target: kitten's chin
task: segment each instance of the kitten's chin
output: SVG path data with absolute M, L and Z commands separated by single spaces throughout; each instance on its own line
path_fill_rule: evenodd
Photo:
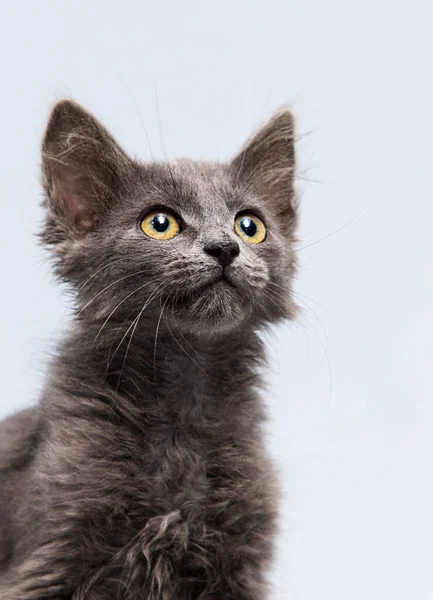
M 197 292 L 186 294 L 173 306 L 172 317 L 175 321 L 176 326 L 187 332 L 199 335 L 211 335 L 228 333 L 237 327 L 250 316 L 251 312 L 250 304 L 233 285 L 224 280 L 220 280 Z

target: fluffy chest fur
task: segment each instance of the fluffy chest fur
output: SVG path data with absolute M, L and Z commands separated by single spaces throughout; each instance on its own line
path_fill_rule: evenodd
M 151 368 L 139 376 L 127 367 L 123 374 L 126 382 L 131 376 L 142 391 L 129 396 L 119 389 L 108 394 L 105 384 L 99 389 L 83 375 L 77 379 L 73 362 L 54 365 L 54 378 L 42 405 L 50 435 L 42 441 L 34 465 L 36 476 L 34 492 L 41 502 L 32 521 L 38 523 L 34 534 L 40 538 L 45 552 L 49 549 L 58 573 L 63 574 L 75 562 L 82 578 L 70 583 L 76 598 L 120 598 L 134 590 L 148 590 L 149 598 L 197 598 L 213 589 L 219 590 L 230 573 L 254 564 L 258 570 L 271 558 L 269 538 L 274 529 L 277 494 L 272 470 L 264 455 L 261 434 L 262 408 L 251 386 L 254 375 L 247 352 L 238 350 L 228 361 L 232 368 L 225 373 L 228 348 L 208 353 L 202 348 L 196 361 L 171 349 L 163 333 L 159 362 L 166 356 L 171 378 L 162 370 L 151 380 Z M 150 345 L 138 335 L 131 352 L 142 352 Z M 62 582 L 52 582 L 54 592 Z

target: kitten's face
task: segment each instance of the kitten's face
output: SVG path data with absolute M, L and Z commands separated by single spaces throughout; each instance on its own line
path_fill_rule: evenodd
M 76 105 L 66 102 L 56 108 L 48 128 L 44 149 L 45 181 L 48 194 L 48 216 L 44 237 L 58 255 L 58 271 L 77 291 L 80 309 L 84 317 L 147 323 L 204 335 L 229 332 L 243 324 L 257 325 L 291 316 L 290 284 L 294 266 L 293 253 L 295 218 L 292 187 L 293 155 L 287 136 L 278 139 L 291 163 L 287 167 L 279 154 L 269 163 L 270 145 L 276 124 L 269 123 L 270 132 L 262 141 L 263 129 L 235 160 L 227 164 L 200 163 L 189 161 L 144 165 L 130 160 L 93 118 Z M 66 111 L 66 120 L 57 114 L 58 110 Z

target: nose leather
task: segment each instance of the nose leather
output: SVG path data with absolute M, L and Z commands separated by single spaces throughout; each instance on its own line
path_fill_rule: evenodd
M 224 268 L 230 265 L 238 255 L 240 251 L 239 244 L 235 241 L 229 240 L 231 241 L 216 242 L 206 245 L 204 249 L 206 253 L 215 258 L 223 268 Z

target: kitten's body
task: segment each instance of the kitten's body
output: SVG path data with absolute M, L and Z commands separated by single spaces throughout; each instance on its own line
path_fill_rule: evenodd
M 99 144 L 105 144 L 104 169 L 94 156 L 92 197 L 82 191 L 85 177 L 69 177 L 71 168 L 83 161 L 75 145 L 66 156 L 49 148 L 61 117 L 55 113 L 45 141 L 45 162 L 55 155 L 55 162 L 44 166 L 49 209 L 44 238 L 55 250 L 58 274 L 74 287 L 80 312 L 52 364 L 40 405 L 0 423 L 0 600 L 263 600 L 266 595 L 266 570 L 271 556 L 278 494 L 272 468 L 263 450 L 262 428 L 263 413 L 257 390 L 259 383 L 256 371 L 264 356 L 256 330 L 266 322 L 290 316 L 291 304 L 287 298 L 293 266 L 292 253 L 279 248 L 293 242 L 292 174 L 288 175 L 284 212 L 276 187 L 281 181 L 261 179 L 268 187 L 270 200 L 250 191 L 253 173 L 242 187 L 242 170 L 265 165 L 277 123 L 271 124 L 264 149 L 260 131 L 238 160 L 228 167 L 188 163 L 144 167 L 127 163 L 121 154 L 109 163 L 118 148 L 102 129 L 92 131 Z M 256 250 L 242 247 L 232 266 L 222 269 L 230 281 L 215 279 L 221 268 L 200 254 L 207 241 L 201 223 L 213 223 L 212 241 L 219 235 L 231 240 L 232 215 L 252 206 L 267 217 L 268 245 Z M 149 241 L 127 221 L 144 206 L 167 205 L 181 213 L 184 222 L 183 235 L 170 242 Z M 100 127 L 77 106 L 65 102 L 57 111 L 66 113 L 67 126 Z M 90 204 L 101 199 L 108 188 L 126 201 L 113 201 L 101 217 Z M 290 149 L 294 137 L 285 130 L 284 144 Z M 123 179 L 115 177 L 115 165 L 121 162 Z M 108 172 L 111 179 L 94 192 Z M 268 216 L 265 202 L 275 202 Z M 261 159 L 251 156 L 259 148 Z

